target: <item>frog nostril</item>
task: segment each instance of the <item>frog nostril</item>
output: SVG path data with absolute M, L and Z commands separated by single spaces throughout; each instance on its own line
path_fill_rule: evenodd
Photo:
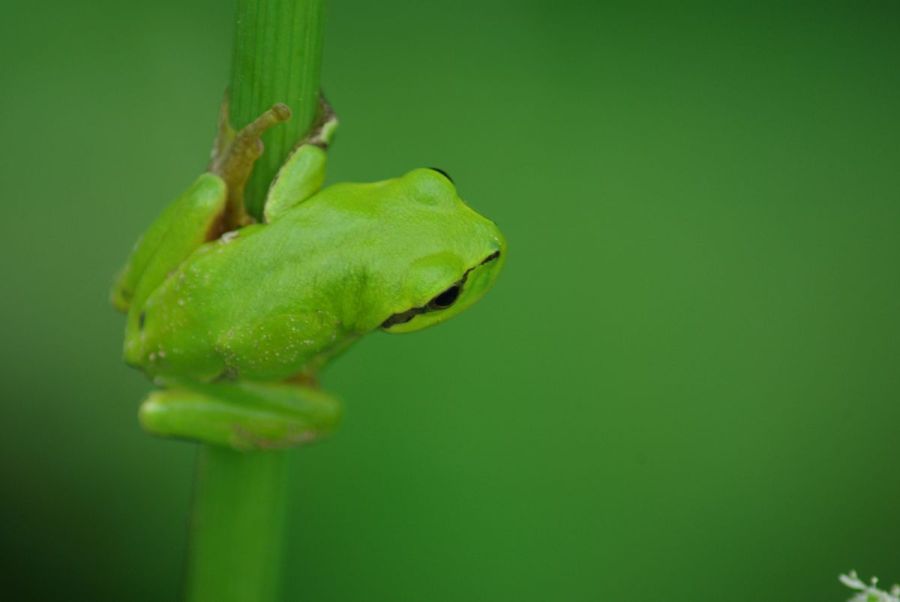
M 147 312 L 143 311 L 139 314 L 138 322 L 139 330 L 143 330 L 145 323 L 146 317 L 146 313 Z

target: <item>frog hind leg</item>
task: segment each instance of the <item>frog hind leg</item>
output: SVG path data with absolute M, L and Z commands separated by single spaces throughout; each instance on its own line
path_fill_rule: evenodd
M 327 158 L 327 149 L 332 139 L 338 123 L 337 117 L 329 103 L 320 93 L 318 113 L 308 135 L 299 142 L 277 174 L 270 187 L 265 201 L 264 212 L 265 221 L 270 223 L 315 194 L 321 188 L 325 178 Z
M 229 105 L 227 98 L 222 105 L 219 118 L 219 131 L 213 150 L 209 171 L 221 177 L 227 185 L 227 199 L 224 220 L 229 230 L 252 222 L 246 211 L 244 201 L 244 190 L 256 161 L 263 153 L 262 135 L 270 128 L 289 119 L 291 115 L 290 107 L 278 102 L 236 133 L 228 121 Z
M 203 384 L 179 384 L 171 388 L 151 393 L 141 406 L 139 416 L 145 430 L 159 436 L 187 439 L 243 451 L 286 448 L 313 442 L 330 433 L 340 420 L 341 408 L 337 400 L 315 388 L 291 383 L 250 383 L 216 382 Z

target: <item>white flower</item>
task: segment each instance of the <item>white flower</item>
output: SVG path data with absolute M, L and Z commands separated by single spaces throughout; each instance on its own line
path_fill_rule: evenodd
M 839 579 L 846 587 L 860 591 L 847 601 L 850 602 L 900 602 L 900 585 L 894 585 L 889 592 L 883 591 L 877 588 L 877 577 L 872 577 L 868 585 L 860 579 L 855 571 L 851 571 L 846 575 L 840 575 Z

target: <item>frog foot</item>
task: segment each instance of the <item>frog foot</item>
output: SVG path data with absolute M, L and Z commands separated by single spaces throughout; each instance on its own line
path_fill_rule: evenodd
M 226 210 L 224 218 L 227 226 L 236 227 L 248 224 L 252 221 L 246 212 L 244 204 L 244 189 L 257 159 L 262 155 L 264 147 L 261 137 L 270 128 L 291 118 L 291 109 L 283 103 L 277 103 L 240 130 L 236 132 L 228 122 L 229 106 L 227 99 L 222 104 L 219 119 L 219 129 L 208 170 L 223 179 L 226 185 L 227 195 Z
M 287 448 L 316 441 L 332 432 L 340 420 L 341 408 L 337 400 L 317 389 L 290 383 L 244 383 L 216 382 L 203 384 L 183 383 L 167 389 L 152 392 L 141 406 L 139 416 L 145 430 L 159 436 L 186 439 L 243 451 Z

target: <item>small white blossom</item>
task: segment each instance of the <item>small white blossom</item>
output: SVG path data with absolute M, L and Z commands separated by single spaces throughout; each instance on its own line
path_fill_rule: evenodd
M 847 601 L 850 602 L 900 602 L 900 585 L 893 585 L 889 592 L 881 590 L 877 588 L 878 578 L 872 577 L 868 585 L 860 579 L 855 571 L 850 571 L 847 575 L 839 575 L 839 579 L 846 587 L 860 591 Z

